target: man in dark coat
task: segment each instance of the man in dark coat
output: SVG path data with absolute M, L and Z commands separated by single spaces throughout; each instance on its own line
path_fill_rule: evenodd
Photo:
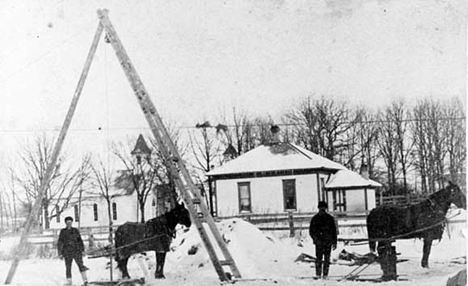
M 318 278 L 322 277 L 325 279 L 327 278 L 329 270 L 331 249 L 336 249 L 337 239 L 337 230 L 333 216 L 332 216 L 326 212 L 328 206 L 326 202 L 322 201 L 318 204 L 319 211 L 311 220 L 309 229 L 309 233 L 315 245 L 316 251 L 316 275 Z M 323 267 L 323 273 L 322 270 L 322 265 Z
M 66 270 L 67 285 L 72 285 L 72 280 L 71 267 L 74 259 L 81 273 L 84 285 L 88 284 L 86 272 L 88 269 L 83 263 L 82 253 L 84 252 L 84 246 L 79 230 L 76 228 L 72 227 L 73 219 L 72 217 L 66 217 L 65 219 L 66 227 L 60 231 L 57 247 L 58 249 L 58 253 L 60 258 L 64 258 L 65 262 Z

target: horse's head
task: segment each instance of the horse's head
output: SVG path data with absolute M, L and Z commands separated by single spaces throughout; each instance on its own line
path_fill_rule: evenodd
M 174 215 L 178 224 L 181 224 L 188 228 L 191 226 L 191 222 L 190 215 L 189 211 L 185 208 L 184 203 L 179 204 L 177 202 L 175 208 L 171 211 Z
M 451 182 L 448 183 L 450 184 L 446 187 L 450 189 L 451 193 L 451 203 L 452 203 L 458 207 L 461 208 L 466 209 L 467 204 L 466 203 L 466 197 L 465 195 L 458 186 Z

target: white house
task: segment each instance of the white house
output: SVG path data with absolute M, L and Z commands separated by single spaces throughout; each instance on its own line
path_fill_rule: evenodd
M 215 202 L 214 209 L 218 216 L 228 216 L 246 213 L 280 213 L 289 211 L 304 212 L 310 212 L 317 211 L 317 205 L 320 200 L 328 201 L 330 211 L 361 212 L 375 208 L 375 189 L 381 185 L 347 169 L 343 166 L 296 145 L 289 143 L 276 142 L 269 144 L 262 145 L 214 169 L 207 174 L 213 183 Z
M 77 196 L 73 197 L 68 204 L 69 207 L 50 221 L 50 229 L 64 228 L 64 218 L 68 216 L 74 217 L 75 225 L 82 227 L 104 227 L 109 225 L 108 205 L 104 197 L 97 195 L 100 192 L 91 190 L 81 198 Z M 141 221 L 141 216 L 137 199 L 137 195 L 133 188 L 131 181 L 122 181 L 122 187 L 116 187 L 115 183 L 110 191 L 111 199 L 111 218 L 114 225 L 120 225 L 128 221 L 137 222 Z M 174 203 L 172 199 L 173 192 L 168 185 L 157 185 L 154 190 L 149 193 L 145 203 L 144 212 L 145 220 L 155 217 L 171 209 Z M 152 152 L 141 134 L 140 134 L 131 153 L 136 163 L 139 167 L 140 172 L 144 171 L 141 164 L 142 160 Z M 51 209 L 61 207 L 64 202 L 60 201 L 57 206 L 50 206 L 49 213 L 58 213 Z M 96 193 L 90 196 L 89 193 Z
M 69 207 L 57 216 L 53 217 L 50 223 L 50 229 L 59 229 L 65 227 L 64 218 L 70 215 L 75 221 L 74 225 L 82 227 L 105 227 L 109 225 L 108 210 L 107 202 L 103 197 L 96 195 L 88 195 L 81 198 L 75 197 L 69 202 Z M 111 218 L 114 225 L 120 225 L 128 221 L 137 222 L 141 220 L 139 208 L 135 192 L 129 194 L 123 190 L 114 190 L 112 193 L 114 194 L 111 200 Z M 145 219 L 147 220 L 157 216 L 156 201 L 153 194 L 150 194 L 145 205 Z M 49 212 L 51 212 L 54 206 L 51 206 Z

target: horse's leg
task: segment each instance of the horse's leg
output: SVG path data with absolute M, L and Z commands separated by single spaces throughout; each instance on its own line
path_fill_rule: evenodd
M 163 279 L 165 278 L 164 273 L 164 266 L 166 253 L 164 252 L 156 252 L 156 265 L 155 278 L 158 279 Z
M 385 281 L 387 281 L 387 277 L 389 276 L 388 257 L 387 249 L 389 243 L 384 241 L 379 241 L 378 244 L 377 248 L 378 254 L 378 260 L 377 260 L 380 265 L 381 269 L 383 273 L 382 278 Z
M 120 271 L 121 271 L 122 275 L 122 279 L 129 279 L 130 277 L 128 272 L 127 265 L 129 258 L 130 257 L 124 257 L 126 258 L 122 258 L 117 261 L 117 266 Z
M 424 238 L 423 252 L 423 256 L 421 262 L 421 266 L 424 268 L 429 268 L 429 266 L 428 262 L 432 244 L 432 239 L 430 238 Z

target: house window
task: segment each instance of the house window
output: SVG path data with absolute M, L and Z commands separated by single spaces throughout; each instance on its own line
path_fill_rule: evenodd
M 336 211 L 341 212 L 345 212 L 346 210 L 346 191 L 342 189 L 338 189 L 340 190 L 333 190 L 333 210 Z
M 60 223 L 60 209 L 58 205 L 57 204 L 55 208 L 56 212 L 56 222 L 59 223 Z
M 296 199 L 296 186 L 294 178 L 293 180 L 283 180 L 283 189 L 284 209 L 287 210 L 297 210 Z
M 98 206 L 95 202 L 95 204 L 93 204 L 93 211 L 94 217 L 94 221 L 98 221 Z
M 78 205 L 75 205 L 74 208 L 75 222 L 79 222 L 80 220 L 79 213 L 79 209 Z
M 244 182 L 242 183 L 238 183 L 239 203 L 239 208 L 240 212 L 251 212 L 251 197 L 250 186 L 250 182 Z
M 112 210 L 113 220 L 117 220 L 117 206 L 115 202 L 113 202 L 112 205 Z

